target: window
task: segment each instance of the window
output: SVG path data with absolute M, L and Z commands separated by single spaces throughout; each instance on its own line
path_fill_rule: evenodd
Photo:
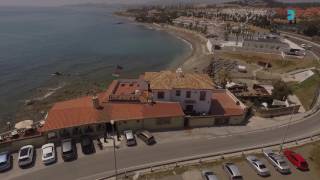
M 206 92 L 204 91 L 200 91 L 200 101 L 205 101 L 206 97 Z
M 180 96 L 181 95 L 181 91 L 180 90 L 176 90 L 176 96 Z
M 159 100 L 160 99 L 164 99 L 164 92 L 158 92 L 157 96 Z
M 191 98 L 191 91 L 187 91 L 186 94 L 186 98 Z

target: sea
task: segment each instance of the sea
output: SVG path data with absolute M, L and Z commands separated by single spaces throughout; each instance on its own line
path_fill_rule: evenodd
M 113 12 L 120 9 L 113 7 L 88 6 L 82 5 L 80 6 L 40 7 L 0 7 L 0 124 L 10 121 L 15 121 L 17 111 L 25 106 L 25 102 L 33 98 L 44 99 L 56 90 L 72 83 L 102 81 L 109 83 L 113 79 L 112 74 L 117 66 L 122 67 L 121 76 L 125 78 L 136 77 L 146 71 L 156 71 L 179 66 L 191 52 L 190 46 L 185 42 L 165 32 L 156 30 L 131 21 L 125 18 L 114 16 Z M 38 91 L 51 89 L 50 93 L 37 97 Z M 52 74 L 57 72 L 69 78 L 60 78 Z

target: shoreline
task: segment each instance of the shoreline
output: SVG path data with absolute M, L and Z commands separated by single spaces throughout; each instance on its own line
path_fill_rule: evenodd
M 147 28 L 164 32 L 169 34 L 177 38 L 185 43 L 190 47 L 190 51 L 181 57 L 175 58 L 177 59 L 172 59 L 172 63 L 169 63 L 167 68 L 162 70 L 174 70 L 180 66 L 184 71 L 189 72 L 196 72 L 194 71 L 202 72 L 202 68 L 206 67 L 209 64 L 210 56 L 206 51 L 205 38 L 199 34 L 195 32 L 185 29 L 176 27 L 169 25 L 164 25 L 141 23 L 135 22 L 132 18 L 120 16 L 123 18 L 129 19 L 131 22 L 143 25 Z M 21 120 L 25 119 L 29 119 L 38 120 L 42 118 L 39 114 L 40 111 L 47 112 L 51 108 L 54 103 L 61 101 L 88 95 L 94 90 L 103 91 L 103 88 L 97 88 L 97 86 L 93 85 L 84 86 L 80 84 L 68 85 L 64 84 L 63 87 L 56 88 L 54 91 L 48 91 L 44 94 L 40 94 L 35 95 L 37 102 L 31 105 L 24 105 L 19 109 L 15 115 L 15 120 L 13 120 L 13 123 L 19 122 Z
M 196 32 L 181 28 L 170 25 L 156 25 L 152 24 L 150 25 L 155 26 L 161 30 L 174 36 L 190 46 L 191 50 L 191 52 L 188 56 L 183 59 L 179 65 L 183 70 L 188 72 L 201 71 L 201 73 L 203 69 L 208 66 L 210 62 L 211 56 L 208 52 L 206 46 L 206 38 L 204 37 L 200 34 Z
M 170 67 L 164 70 L 180 67 L 187 72 L 191 72 L 195 70 L 201 70 L 205 68 L 209 65 L 211 57 L 212 57 L 209 53 L 206 46 L 207 40 L 204 36 L 197 32 L 193 31 L 187 29 L 166 24 L 146 23 L 138 22 L 131 16 L 125 13 L 121 13 L 117 12 L 119 13 L 114 13 L 114 16 L 125 19 L 135 24 L 142 25 L 147 28 L 153 30 L 162 31 L 171 35 L 187 44 L 191 48 L 191 53 L 186 57 L 184 57 L 178 65 L 178 67 Z

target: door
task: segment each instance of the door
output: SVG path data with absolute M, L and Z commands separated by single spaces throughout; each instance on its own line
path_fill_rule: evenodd
M 189 118 L 185 117 L 184 120 L 184 125 L 185 129 L 187 127 L 189 127 Z

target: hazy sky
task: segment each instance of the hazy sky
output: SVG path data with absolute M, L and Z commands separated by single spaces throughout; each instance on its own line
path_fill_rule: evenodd
M 97 3 L 118 4 L 135 4 L 155 1 L 160 2 L 163 0 L 0 0 L 0 6 L 17 6 L 15 5 L 24 6 L 56 6 L 68 4 L 75 4 L 92 2 L 93 3 Z M 320 2 L 320 0 L 279 0 L 277 1 L 290 2 Z M 188 1 L 199 2 L 203 1 L 207 2 L 211 0 L 171 0 L 174 1 L 181 1 L 179 2 Z M 170 2 L 170 0 L 165 0 L 165 2 Z M 217 0 L 212 0 L 212 2 L 219 1 Z
M 99 3 L 118 4 L 116 3 L 123 4 L 134 4 L 142 2 L 151 1 L 149 0 L 0 0 L 0 6 L 17 6 L 15 5 L 22 6 L 56 6 L 68 4 L 73 4 L 88 3 L 92 2 L 93 3 Z

